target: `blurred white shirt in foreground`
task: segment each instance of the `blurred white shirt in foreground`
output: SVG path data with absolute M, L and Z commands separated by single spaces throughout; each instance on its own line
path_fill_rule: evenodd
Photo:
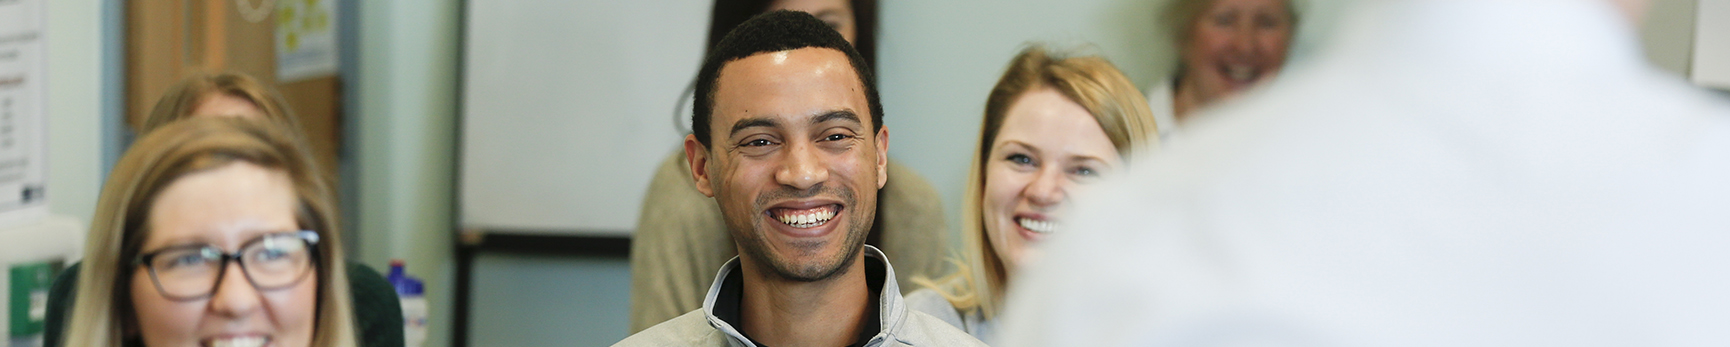
M 1259 91 L 1200 117 L 1162 151 L 1132 160 L 1132 169 L 1077 199 L 1071 232 L 1051 239 L 1042 258 L 1015 281 L 997 340 L 1011 346 L 1730 346 L 1730 104 L 1646 66 L 1630 22 L 1605 0 L 1432 0 L 1366 3 L 1347 19 L 1328 50 Z

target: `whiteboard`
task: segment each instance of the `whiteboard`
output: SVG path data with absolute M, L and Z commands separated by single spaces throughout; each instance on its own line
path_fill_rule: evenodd
M 459 165 L 459 224 L 461 229 L 586 236 L 629 236 L 634 229 L 644 194 L 655 167 L 683 144 L 673 111 L 700 65 L 708 23 L 709 0 L 564 1 L 560 0 L 469 0 L 466 6 Z

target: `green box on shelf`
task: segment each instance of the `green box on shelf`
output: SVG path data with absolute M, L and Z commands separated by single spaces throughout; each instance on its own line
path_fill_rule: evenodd
M 9 276 L 8 337 L 13 339 L 28 337 L 41 334 L 44 328 L 48 293 L 55 278 L 64 267 L 64 261 L 60 260 L 45 261 L 14 264 L 9 268 Z

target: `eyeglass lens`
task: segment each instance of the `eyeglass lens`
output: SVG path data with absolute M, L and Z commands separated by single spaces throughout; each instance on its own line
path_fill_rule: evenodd
M 242 271 L 257 289 L 264 290 L 283 288 L 297 283 L 311 268 L 311 258 L 307 242 L 294 233 L 271 234 L 246 245 L 237 254 Z M 227 255 L 213 245 L 204 247 L 172 250 L 155 255 L 148 265 L 159 287 L 166 296 L 180 298 L 195 298 L 211 294 L 227 265 Z

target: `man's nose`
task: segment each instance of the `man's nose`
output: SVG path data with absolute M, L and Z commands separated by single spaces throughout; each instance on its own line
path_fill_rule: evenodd
M 1062 203 L 1066 196 L 1066 186 L 1068 181 L 1061 169 L 1054 167 L 1042 168 L 1024 190 L 1024 194 L 1031 204 L 1040 207 L 1052 207 Z
M 829 174 L 827 163 L 817 149 L 809 143 L 789 143 L 784 164 L 776 174 L 776 179 L 779 184 L 803 190 L 827 181 Z
M 225 268 L 220 280 L 215 287 L 210 300 L 209 308 L 212 312 L 227 317 L 243 317 L 258 309 L 261 303 L 260 294 L 247 277 L 238 262 L 230 262 Z

